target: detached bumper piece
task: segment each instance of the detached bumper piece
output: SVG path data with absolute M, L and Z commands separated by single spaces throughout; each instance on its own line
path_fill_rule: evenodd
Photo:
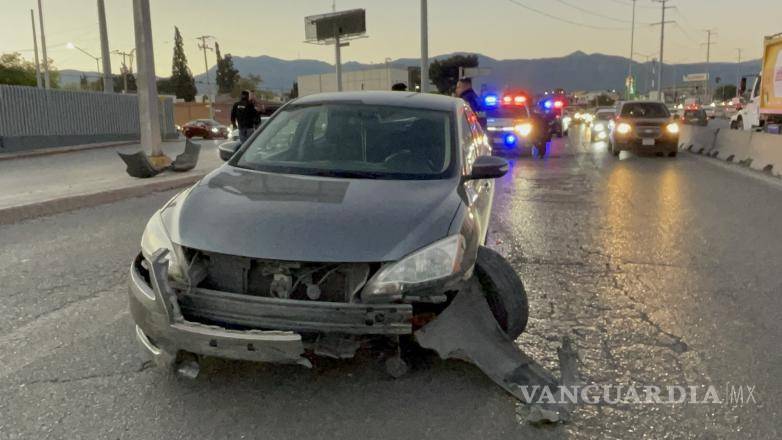
M 522 402 L 531 403 L 537 399 L 537 391 L 531 392 L 533 386 L 557 388 L 558 383 L 555 377 L 518 348 L 514 342 L 504 333 L 497 323 L 479 287 L 473 282 L 470 287 L 461 291 L 447 309 L 433 321 L 415 333 L 415 338 L 422 347 L 434 350 L 444 359 L 451 358 L 465 360 L 474 364 L 497 384 Z M 552 410 L 559 412 L 563 408 L 553 407 Z M 526 393 L 522 391 L 523 387 L 529 387 Z

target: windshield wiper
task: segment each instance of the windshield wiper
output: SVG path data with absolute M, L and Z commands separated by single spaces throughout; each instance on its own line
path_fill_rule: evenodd
M 366 179 L 377 179 L 383 176 L 383 173 L 364 171 L 333 170 L 318 170 L 306 174 L 310 174 L 321 177 L 355 178 Z

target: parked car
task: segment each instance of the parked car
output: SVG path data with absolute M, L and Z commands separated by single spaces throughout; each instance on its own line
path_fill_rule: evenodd
M 689 125 L 704 126 L 708 126 L 708 117 L 706 111 L 702 108 L 695 109 L 686 109 L 681 119 L 683 123 Z
M 229 131 L 227 127 L 214 120 L 208 119 L 198 119 L 187 122 L 181 129 L 182 134 L 187 138 L 199 137 L 205 139 L 228 139 Z
M 348 92 L 305 96 L 287 104 L 241 146 L 234 141 L 229 161 L 172 199 L 150 218 L 141 240 L 141 251 L 131 264 L 129 297 L 136 335 L 145 351 L 161 364 L 170 366 L 205 355 L 246 360 L 308 364 L 305 354 L 330 352 L 336 346 L 344 348 L 337 357 L 351 357 L 362 340 L 385 337 L 394 342 L 436 318 L 468 285 L 480 284 L 498 325 L 513 339 L 524 330 L 527 320 L 527 299 L 521 281 L 508 263 L 497 253 L 484 247 L 493 203 L 494 180 L 508 171 L 508 162 L 493 155 L 476 116 L 463 100 L 438 95 L 385 92 Z
M 651 152 L 661 154 L 667 153 L 670 157 L 675 157 L 678 151 L 679 125 L 673 117 L 664 103 L 649 101 L 626 101 L 619 106 L 617 119 L 610 135 L 610 151 L 614 156 L 618 156 L 622 150 L 641 152 Z

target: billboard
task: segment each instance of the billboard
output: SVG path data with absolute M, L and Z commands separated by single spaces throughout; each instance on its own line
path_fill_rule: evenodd
M 336 12 L 305 17 L 305 38 L 307 42 L 325 42 L 333 40 L 337 37 L 342 38 L 357 37 L 366 33 L 366 14 L 364 9 L 354 9 L 345 11 Z
M 686 82 L 701 82 L 708 81 L 709 79 L 709 74 L 707 73 L 695 73 L 697 74 L 692 74 L 684 75 L 683 77 L 683 81 Z

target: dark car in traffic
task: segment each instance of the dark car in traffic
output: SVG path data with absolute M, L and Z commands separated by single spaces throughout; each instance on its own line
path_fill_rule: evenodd
M 305 96 L 287 104 L 240 146 L 234 142 L 228 162 L 170 200 L 149 220 L 141 240 L 141 251 L 131 264 L 129 296 L 138 341 L 160 364 L 172 366 L 184 359 L 209 355 L 227 358 L 308 365 L 311 354 L 350 358 L 364 339 L 382 337 L 393 341 L 412 333 L 438 315 L 471 283 L 480 283 L 497 324 L 513 339 L 520 334 L 527 323 L 527 301 L 521 281 L 501 255 L 485 247 L 496 179 L 508 171 L 507 161 L 493 156 L 476 116 L 462 100 L 443 96 L 393 92 L 348 92 Z
M 229 137 L 230 131 L 227 126 L 221 124 L 217 121 L 210 119 L 196 119 L 188 122 L 181 127 L 181 131 L 184 136 L 189 139 L 195 137 L 206 139 L 226 139 Z
M 664 103 L 651 101 L 627 101 L 619 105 L 614 125 L 611 130 L 609 150 L 614 156 L 618 156 L 621 151 L 629 151 L 662 154 L 666 154 L 671 157 L 676 157 L 678 150 L 678 143 L 680 127 Z
M 689 125 L 704 126 L 708 126 L 708 117 L 706 111 L 702 108 L 698 108 L 696 109 L 686 109 L 683 114 L 681 119 L 683 123 Z

